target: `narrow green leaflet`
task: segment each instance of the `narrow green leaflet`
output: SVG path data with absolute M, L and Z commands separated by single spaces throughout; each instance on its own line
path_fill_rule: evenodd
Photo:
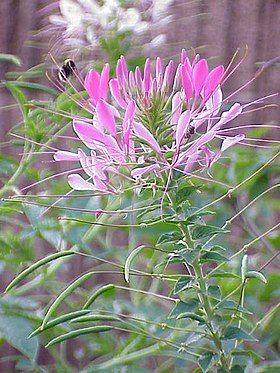
M 198 309 L 200 305 L 200 303 L 198 299 L 194 298 L 185 302 L 183 301 L 179 301 L 171 312 L 168 317 L 171 318 L 175 318 L 181 314 L 188 312 L 192 312 Z
M 175 197 L 176 197 L 176 204 L 179 205 L 184 202 L 186 202 L 189 196 L 200 187 L 198 186 L 186 185 L 188 186 L 184 186 L 180 187 L 177 189 Z
M 205 253 L 201 255 L 200 260 L 201 263 L 212 262 L 223 262 L 228 261 L 228 258 L 218 252 L 212 251 L 208 251 L 210 252 L 205 252 Z
M 192 226 L 191 231 L 191 235 L 193 240 L 196 240 L 201 239 L 206 237 L 210 237 L 217 234 L 224 234 L 230 232 L 227 230 L 225 230 L 222 228 L 209 225 L 206 225 L 196 224 Z
M 12 54 L 0 53 L 0 63 L 12 63 L 19 66 L 21 65 L 21 60 L 16 56 Z
M 233 327 L 231 326 L 227 328 L 226 329 L 222 338 L 224 339 L 228 339 L 245 340 L 256 341 L 256 339 L 252 336 L 250 335 L 242 329 L 238 327 Z
M 214 362 L 214 360 L 215 354 L 214 356 L 213 352 L 209 351 L 209 352 L 204 353 L 198 360 L 199 365 L 203 371 L 203 372 L 207 372 L 212 366 Z
M 179 293 L 187 289 L 188 288 L 190 288 L 194 279 L 194 277 L 192 276 L 186 276 L 179 278 L 175 285 L 173 292 L 174 295 Z

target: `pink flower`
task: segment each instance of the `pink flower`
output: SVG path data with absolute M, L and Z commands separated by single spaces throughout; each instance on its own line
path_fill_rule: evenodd
M 134 71 L 129 71 L 125 58 L 121 57 L 117 64 L 115 77 L 109 81 L 109 65 L 105 64 L 101 74 L 91 69 L 85 77 L 85 88 L 89 95 L 90 111 L 93 121 L 77 119 L 73 119 L 73 130 L 88 150 L 79 149 L 76 153 L 65 151 L 57 151 L 54 156 L 56 161 L 79 162 L 86 178 L 76 173 L 70 174 L 68 180 L 71 188 L 81 190 L 97 190 L 108 193 L 116 193 L 120 186 L 118 176 L 131 181 L 147 178 L 156 178 L 163 172 L 169 172 L 176 168 L 187 175 L 195 165 L 208 168 L 221 157 L 222 152 L 243 140 L 245 135 L 225 136 L 221 131 L 226 124 L 240 115 L 243 107 L 238 103 L 233 104 L 230 109 L 221 113 L 223 98 L 220 84 L 224 75 L 224 69 L 222 65 L 210 70 L 207 61 L 197 55 L 191 63 L 183 49 L 181 56 L 181 62 L 176 69 L 172 60 L 164 68 L 160 58 L 156 59 L 154 71 L 152 62 L 147 58 L 143 74 L 138 66 Z M 209 144 L 214 138 L 222 140 L 218 151 L 210 150 Z M 109 89 L 114 102 L 108 100 Z

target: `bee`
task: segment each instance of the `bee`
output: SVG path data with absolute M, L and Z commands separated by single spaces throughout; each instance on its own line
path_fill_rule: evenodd
M 195 128 L 193 124 L 191 123 L 189 123 L 189 124 L 186 131 L 185 136 L 186 139 L 188 140 L 193 136 L 195 132 Z
M 57 73 L 59 81 L 64 83 L 68 83 L 67 82 L 70 76 L 74 74 L 77 70 L 77 68 L 73 60 L 69 59 L 66 59 L 63 64 L 61 68 L 59 69 Z

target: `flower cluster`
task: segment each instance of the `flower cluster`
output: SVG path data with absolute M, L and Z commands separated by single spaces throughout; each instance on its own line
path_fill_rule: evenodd
M 147 38 L 148 34 L 153 36 L 151 40 L 150 36 L 146 43 L 152 48 L 161 45 L 166 41 L 166 36 L 164 32 L 165 24 L 169 22 L 172 17 L 168 11 L 169 6 L 172 4 L 173 0 L 164 1 L 158 0 L 152 0 L 144 2 L 136 2 L 133 7 L 129 5 L 132 3 L 120 0 L 105 0 L 101 2 L 96 0 L 59 0 L 59 13 L 50 16 L 50 22 L 62 37 L 64 43 L 59 43 L 69 52 L 78 52 L 84 47 L 97 51 L 101 45 L 100 40 L 108 38 L 121 36 L 121 39 L 126 33 L 138 40 L 138 44 Z
M 83 170 L 89 178 L 85 179 L 79 174 L 75 173 L 68 175 L 69 186 L 77 190 L 97 190 L 116 194 L 118 188 L 115 183 L 116 175 L 138 182 L 145 178 L 158 177 L 165 173 L 171 174 L 174 170 L 187 174 L 195 167 L 210 168 L 226 149 L 244 139 L 245 135 L 226 136 L 221 131 L 226 124 L 242 113 L 242 106 L 236 102 L 227 110 L 220 114 L 223 101 L 221 83 L 224 77 L 224 66 L 219 66 L 210 71 L 206 60 L 197 55 L 191 63 L 184 49 L 181 54 L 181 61 L 175 69 L 172 59 L 164 69 L 161 59 L 157 58 L 153 70 L 150 60 L 146 60 L 143 75 L 138 67 L 133 71 L 129 71 L 124 56 L 119 59 L 116 69 L 116 77 L 109 80 L 110 66 L 105 64 L 101 74 L 92 69 L 86 75 L 84 86 L 88 94 L 87 108 L 92 115 L 92 119 L 73 119 L 73 130 L 90 151 L 86 153 L 80 148 L 77 153 L 65 151 L 57 151 L 54 156 L 56 161 L 79 161 Z M 215 152 L 211 149 L 209 143 L 215 138 L 221 139 L 220 149 Z

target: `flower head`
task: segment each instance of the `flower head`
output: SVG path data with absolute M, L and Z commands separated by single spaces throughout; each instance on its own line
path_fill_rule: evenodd
M 172 59 L 164 68 L 160 58 L 157 58 L 154 65 L 147 59 L 142 73 L 138 67 L 133 71 L 129 71 L 124 56 L 119 59 L 116 69 L 116 77 L 109 81 L 109 65 L 105 64 L 101 74 L 94 70 L 89 71 L 85 79 L 85 88 L 89 96 L 88 102 L 92 120 L 73 119 L 73 128 L 78 137 L 89 150 L 86 154 L 81 148 L 77 154 L 61 151 L 55 152 L 55 160 L 79 161 L 88 179 L 84 179 L 78 174 L 69 175 L 69 183 L 73 189 L 94 189 L 107 192 L 116 193 L 118 188 L 115 175 L 121 175 L 127 179 L 134 180 L 158 176 L 164 172 L 170 173 L 175 169 L 187 174 L 197 165 L 203 168 L 210 168 L 226 149 L 244 139 L 244 135 L 225 136 L 219 132 L 226 124 L 241 114 L 242 106 L 235 102 L 228 110 L 221 112 L 223 97 L 220 84 L 224 75 L 224 66 L 219 66 L 210 70 L 206 60 L 196 56 L 191 63 L 184 50 L 181 54 L 181 61 L 175 69 Z M 209 145 L 214 138 L 220 138 L 222 142 L 219 151 L 213 151 Z M 113 100 L 108 100 L 109 89 Z

